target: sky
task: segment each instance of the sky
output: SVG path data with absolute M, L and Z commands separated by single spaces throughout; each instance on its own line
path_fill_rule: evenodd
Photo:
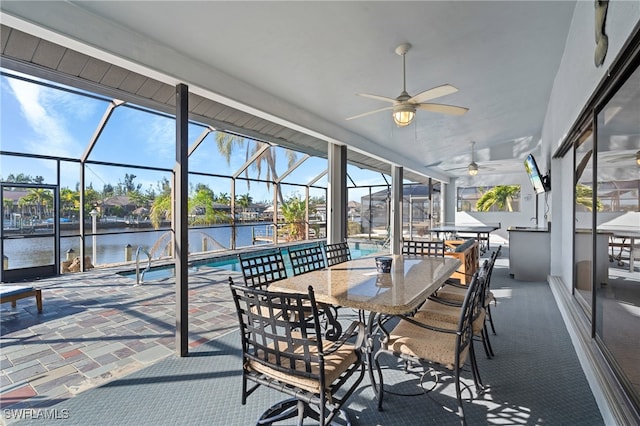
M 85 96 L 3 75 L 0 79 L 0 151 L 47 155 L 78 159 L 83 155 L 107 110 L 111 100 L 94 95 Z M 171 169 L 175 160 L 175 122 L 172 118 L 123 105 L 115 108 L 88 159 L 92 161 L 139 165 Z M 125 173 L 137 175 L 133 184 L 141 184 L 142 191 L 158 187 L 160 180 L 170 177 L 170 173 L 88 163 L 85 174 L 86 183 L 101 192 L 105 184 L 116 185 L 124 180 Z M 246 149 L 234 149 L 228 165 L 217 149 L 214 135 L 210 134 L 189 159 L 189 171 L 231 176 L 245 163 Z M 32 177 L 43 176 L 46 184 L 56 184 L 56 161 L 3 156 L 0 160 L 0 177 L 4 179 L 11 174 L 23 173 Z M 326 167 L 326 160 L 312 157 L 285 179 L 285 182 L 307 183 L 317 177 Z M 272 192 L 263 184 L 251 182 L 249 188 L 245 182 L 237 180 L 236 194 L 250 193 L 255 202 L 273 200 Z M 61 188 L 75 189 L 79 181 L 80 169 L 77 162 L 65 161 L 61 163 Z M 348 173 L 358 186 L 385 184 L 380 174 L 348 165 Z M 216 193 L 230 193 L 229 180 L 190 174 L 190 183 L 205 183 Z M 276 155 L 279 175 L 288 168 L 283 148 L 277 148 Z M 283 190 L 286 197 L 296 194 L 304 197 L 304 188 L 286 185 Z M 200 136 L 204 128 L 195 124 L 189 126 L 190 144 Z M 359 201 L 369 190 L 350 190 L 349 200 Z M 249 168 L 249 177 L 257 177 L 257 170 Z M 315 185 L 326 187 L 326 176 Z M 323 191 L 314 191 L 311 195 L 324 195 Z M 260 177 L 266 177 L 264 169 Z

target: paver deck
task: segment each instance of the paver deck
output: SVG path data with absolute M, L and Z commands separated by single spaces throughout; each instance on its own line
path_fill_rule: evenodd
M 236 314 L 227 284 L 228 275 L 241 280 L 240 273 L 227 270 L 203 268 L 189 276 L 189 344 L 192 356 L 185 358 L 175 356 L 175 301 L 173 280 L 135 287 L 132 280 L 119 276 L 112 269 L 62 276 L 37 282 L 43 290 L 44 312 L 38 315 L 33 301 L 19 301 L 16 311 L 4 310 L 1 317 L 0 392 L 1 423 L 26 425 L 57 424 L 194 424 L 251 425 L 266 408 L 283 397 L 278 391 L 258 390 L 247 405 L 240 404 L 240 350 Z M 493 290 L 499 303 L 495 310 L 499 335 L 491 336 L 496 358 L 479 357 L 479 367 L 489 388 L 483 395 L 464 407 L 469 424 L 537 423 L 603 425 L 603 420 L 579 363 L 547 283 L 520 283 L 509 278 L 505 254 L 492 276 Z M 348 406 L 355 424 L 460 424 L 456 415 L 444 408 L 453 397 L 451 386 L 432 396 L 404 397 L 389 395 L 384 411 L 380 412 L 369 382 L 365 381 Z M 415 392 L 415 383 L 402 369 L 395 367 L 385 371 L 385 383 L 393 390 L 408 388 Z M 56 416 L 44 422 L 38 416 Z M 539 326 L 529 327 L 533 319 Z M 532 365 L 545 368 L 525 368 Z
M 118 275 L 115 267 L 78 274 L 67 274 L 36 282 L 42 290 L 44 309 L 39 315 L 33 298 L 19 299 L 15 310 L 8 304 L 2 304 L 0 348 L 0 405 L 2 409 L 33 408 L 46 408 L 85 390 L 139 370 L 175 353 L 175 286 L 172 280 L 149 282 L 137 287 L 132 279 Z M 242 278 L 238 272 L 215 268 L 202 268 L 190 275 L 189 292 L 189 347 L 193 348 L 237 328 L 237 319 L 227 284 L 227 277 Z

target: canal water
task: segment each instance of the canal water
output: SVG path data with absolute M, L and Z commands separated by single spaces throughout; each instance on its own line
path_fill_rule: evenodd
M 100 265 L 124 262 L 127 245 L 131 245 L 130 250 L 134 259 L 136 250 L 140 246 L 151 252 L 153 259 L 161 256 L 169 241 L 170 234 L 167 230 L 132 232 L 132 228 L 122 228 L 105 229 L 108 235 L 95 235 L 96 249 L 96 259 L 93 259 L 93 236 L 86 237 L 85 246 L 87 255 L 91 256 L 93 265 Z M 4 254 L 8 257 L 9 269 L 23 268 L 53 263 L 53 237 L 42 237 L 40 238 L 13 238 L 4 240 Z M 224 226 L 202 229 L 194 229 L 189 231 L 189 253 L 201 252 L 206 243 L 206 250 L 228 249 L 231 245 L 231 227 Z M 61 243 L 61 261 L 66 260 L 69 250 L 73 251 L 71 256 L 76 257 L 80 252 L 80 238 L 76 236 L 64 236 L 69 233 L 62 230 Z M 237 227 L 237 237 L 236 247 L 252 246 L 252 229 L 265 232 L 266 224 L 257 224 L 253 226 L 243 226 Z M 147 259 L 144 254 L 140 259 Z

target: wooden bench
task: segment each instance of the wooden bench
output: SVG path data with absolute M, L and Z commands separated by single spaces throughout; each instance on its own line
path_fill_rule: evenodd
M 460 260 L 461 264 L 459 268 L 450 278 L 459 279 L 461 283 L 468 284 L 471 282 L 472 276 L 479 268 L 479 244 L 475 239 L 471 238 L 472 239 L 460 240 L 445 240 L 445 256 L 449 256 L 454 257 Z
M 16 308 L 17 304 L 17 300 L 28 297 L 35 296 L 38 313 L 42 313 L 42 298 L 41 289 L 37 288 L 20 286 L 8 286 L 2 285 L 0 288 L 0 303 L 4 304 L 5 303 L 11 302 L 12 308 Z

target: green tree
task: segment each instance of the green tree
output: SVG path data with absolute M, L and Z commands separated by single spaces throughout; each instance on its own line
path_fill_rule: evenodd
M 248 193 L 237 196 L 236 203 L 239 204 L 237 205 L 243 209 L 243 213 L 253 202 L 253 200 L 249 193 Z
M 3 207 L 5 218 L 6 219 L 12 218 L 11 217 L 11 213 L 13 213 L 13 200 L 7 198 L 3 198 Z
M 7 182 L 22 183 L 30 183 L 34 182 L 34 179 L 29 175 L 25 175 L 24 173 L 20 173 L 16 175 L 12 174 L 9 174 L 7 178 Z
M 593 189 L 589 186 L 582 184 L 577 184 L 575 191 L 575 200 L 576 204 L 585 207 L 589 211 L 593 211 Z M 597 211 L 601 211 L 603 206 L 601 201 L 597 198 L 596 205 Z
M 231 199 L 228 193 L 221 193 L 214 197 L 214 199 L 215 201 L 220 204 L 229 205 L 231 200 Z
M 149 200 L 146 196 L 146 195 L 137 190 L 135 191 L 129 192 L 127 195 L 132 203 L 137 207 L 147 207 Z
M 60 188 L 60 205 L 62 212 L 60 213 L 64 216 L 70 217 L 73 214 L 78 214 L 80 204 L 79 197 L 79 193 L 68 188 Z
M 171 201 L 171 183 L 168 178 L 164 177 L 156 184 L 158 193 L 154 195 L 153 201 L 150 208 L 149 217 L 154 228 L 158 229 L 163 220 L 170 220 L 172 216 L 172 211 L 173 207 Z
M 157 196 L 154 200 L 149 213 L 149 217 L 152 224 L 157 230 L 160 227 L 162 220 L 170 220 L 172 216 L 172 210 L 171 193 L 164 193 Z
M 197 190 L 190 195 L 188 201 L 188 211 L 191 216 L 190 221 L 190 225 L 208 225 L 216 223 L 221 223 L 230 221 L 227 212 L 214 209 L 214 192 L 207 186 L 203 184 L 196 185 Z M 149 217 L 153 226 L 158 230 L 163 220 L 170 220 L 172 216 L 172 212 L 171 193 L 165 192 L 154 199 L 149 213 Z
M 88 217 L 90 211 L 98 206 L 99 202 L 102 198 L 100 193 L 94 189 L 90 184 L 85 190 L 84 195 L 84 202 L 85 216 Z
M 157 189 L 158 194 L 163 195 L 170 194 L 171 192 L 171 182 L 165 177 L 163 177 L 162 180 L 157 183 Z
M 485 212 L 490 210 L 492 206 L 496 205 L 501 211 L 506 209 L 509 213 L 513 211 L 512 202 L 520 193 L 520 185 L 498 185 L 485 192 L 481 197 L 476 204 L 477 211 Z
M 247 193 L 242 195 L 236 196 L 236 205 L 242 209 L 242 220 L 246 220 L 246 216 L 245 214 L 248 208 L 253 202 L 253 200 L 249 193 Z
M 281 204 L 281 210 L 286 223 L 285 230 L 287 240 L 293 241 L 297 240 L 301 240 L 305 238 L 306 212 L 306 208 L 305 201 L 296 194 L 292 196 Z
M 192 223 L 206 225 L 214 223 L 219 215 L 216 212 L 213 206 L 214 200 L 214 193 L 209 187 L 203 184 L 199 184 L 195 187 L 199 188 L 189 199 L 188 209 L 190 214 L 195 217 Z
M 25 206 L 29 209 L 31 214 L 37 216 L 41 220 L 43 216 L 49 214 L 53 201 L 53 195 L 50 190 L 42 188 L 30 188 L 27 194 L 19 200 L 19 205 Z
M 118 183 L 118 195 L 128 195 L 134 192 L 139 192 L 143 184 L 134 184 L 134 180 L 137 176 L 133 174 L 126 173 L 123 181 Z
M 150 203 L 155 199 L 156 195 L 156 194 L 155 190 L 151 184 L 150 184 L 144 194 L 145 197 L 148 201 Z
M 110 184 L 104 184 L 102 193 L 104 198 L 108 198 L 114 195 L 115 195 L 115 188 Z
M 326 202 L 326 200 L 324 196 L 310 196 L 309 199 L 309 203 L 312 205 L 325 204 Z

